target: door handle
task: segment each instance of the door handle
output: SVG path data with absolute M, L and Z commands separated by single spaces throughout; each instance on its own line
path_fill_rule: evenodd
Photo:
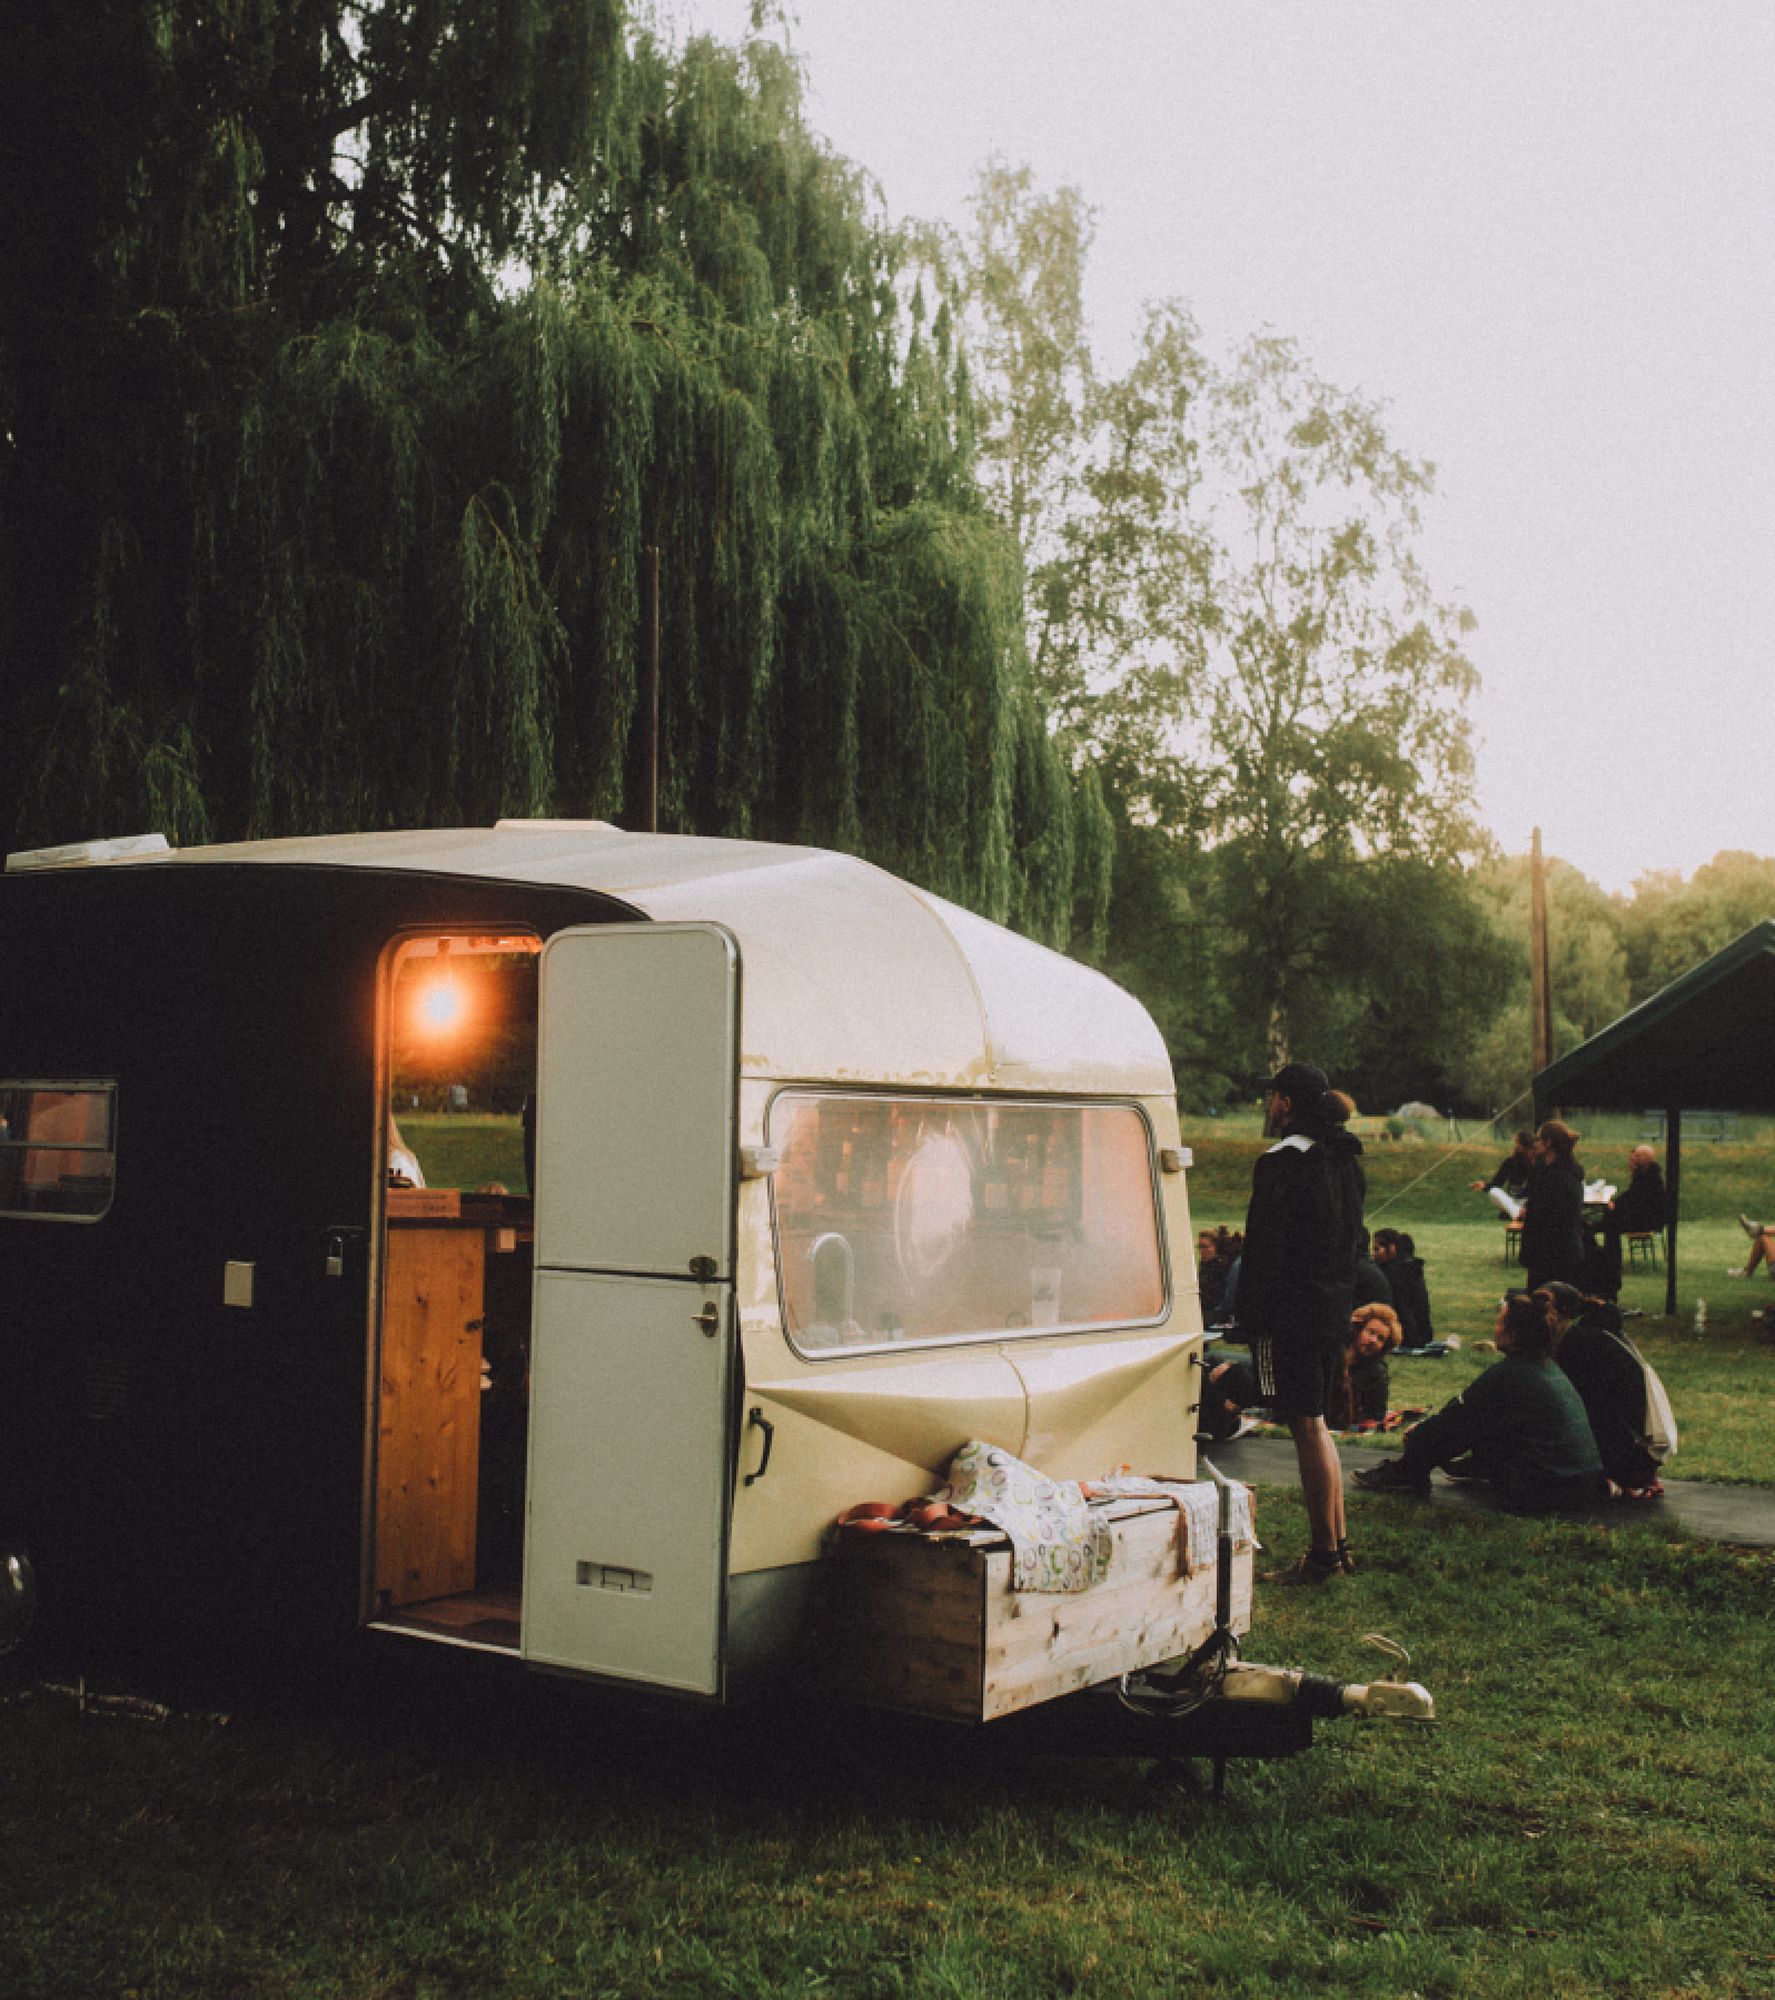
M 764 1445 L 762 1457 L 756 1470 L 744 1476 L 743 1484 L 748 1487 L 764 1477 L 769 1465 L 774 1445 L 774 1425 L 764 1417 L 760 1406 L 753 1406 L 749 1413 L 748 1427 L 760 1429 L 764 1434 Z
M 705 1304 L 700 1312 L 692 1316 L 692 1323 L 700 1327 L 706 1337 L 713 1338 L 719 1333 L 721 1322 L 721 1314 L 719 1302 L 711 1300 Z

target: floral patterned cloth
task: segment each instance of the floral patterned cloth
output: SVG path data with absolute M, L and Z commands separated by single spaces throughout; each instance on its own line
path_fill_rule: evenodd
M 1050 1593 L 1077 1593 L 1088 1589 L 1107 1574 L 1113 1549 L 1109 1524 L 1088 1505 L 1079 1482 L 1051 1480 L 1004 1449 L 976 1440 L 966 1444 L 950 1463 L 948 1485 L 935 1496 L 959 1510 L 989 1520 L 1010 1538 L 1013 1551 L 1013 1589 Z
M 1212 1481 L 1188 1482 L 1166 1481 L 1130 1475 L 1121 1475 L 1092 1482 L 1092 1491 L 1124 1497 L 1163 1496 L 1175 1503 L 1180 1513 L 1179 1554 L 1184 1573 L 1191 1574 L 1213 1561 L 1219 1530 L 1219 1490 Z M 1235 1548 L 1255 1547 L 1254 1520 L 1250 1487 L 1231 1481 L 1230 1528 Z

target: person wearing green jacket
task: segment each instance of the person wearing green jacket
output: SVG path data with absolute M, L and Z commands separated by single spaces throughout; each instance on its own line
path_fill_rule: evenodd
M 1452 1467 L 1458 1475 L 1487 1480 L 1510 1507 L 1536 1512 L 1589 1504 L 1607 1495 L 1601 1460 L 1584 1405 L 1568 1377 L 1552 1359 L 1557 1325 L 1552 1300 L 1519 1292 L 1505 1299 L 1494 1334 L 1502 1358 L 1441 1409 L 1406 1433 L 1401 1456 L 1353 1474 L 1364 1489 L 1428 1495 L 1433 1470 Z

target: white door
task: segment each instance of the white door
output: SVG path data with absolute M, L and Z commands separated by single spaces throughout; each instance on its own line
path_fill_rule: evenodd
M 730 1464 L 738 958 L 733 938 L 714 925 L 595 925 L 556 934 L 542 952 L 536 1146 L 536 1263 L 522 1653 L 535 1662 L 708 1694 L 719 1692 Z

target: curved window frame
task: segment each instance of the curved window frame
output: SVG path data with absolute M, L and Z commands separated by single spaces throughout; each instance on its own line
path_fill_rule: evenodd
M 788 1308 L 776 1175 L 769 1180 L 771 1244 L 779 1319 L 787 1344 L 800 1359 L 817 1362 L 1041 1340 L 1091 1338 L 1165 1326 L 1175 1313 L 1175 1298 L 1156 1134 L 1146 1105 L 1137 1098 L 912 1090 L 890 1086 L 843 1086 L 803 1081 L 780 1084 L 770 1095 L 764 1111 L 764 1142 L 774 1146 L 773 1128 L 780 1100 L 789 1096 L 933 1106 L 975 1105 L 991 1109 L 1083 1110 L 1110 1109 L 1131 1112 L 1139 1119 L 1144 1138 L 1162 1296 L 1158 1310 L 1150 1316 L 1034 1325 L 810 1346 L 797 1339 Z

